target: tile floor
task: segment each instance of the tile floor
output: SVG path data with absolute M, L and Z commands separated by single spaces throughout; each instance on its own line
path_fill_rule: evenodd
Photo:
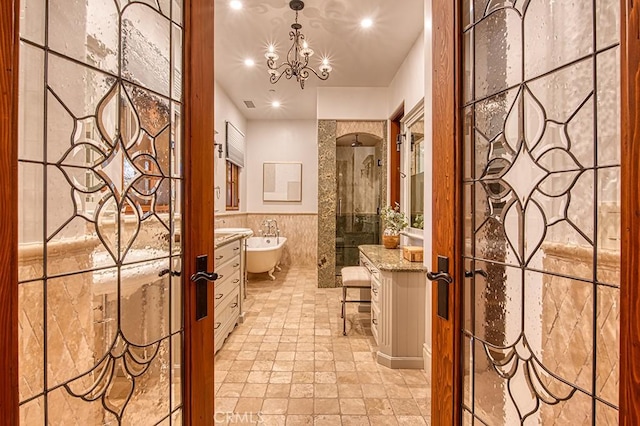
M 347 321 L 347 336 L 342 336 L 342 321 L 340 317 L 341 289 L 318 289 L 316 270 L 292 268 L 276 274 L 277 280 L 271 281 L 260 275 L 250 277 L 245 304 L 246 320 L 235 329 L 215 357 L 216 405 L 216 424 L 315 425 L 422 425 L 430 423 L 429 381 L 423 370 L 391 370 L 375 362 L 376 347 L 368 323 L 370 318 L 368 313 L 358 313 L 356 304 L 348 305 L 347 317 L 353 324 Z

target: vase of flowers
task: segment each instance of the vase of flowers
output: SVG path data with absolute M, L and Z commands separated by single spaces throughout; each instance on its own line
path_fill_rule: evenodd
M 400 233 L 408 224 L 405 214 L 400 211 L 400 207 L 398 203 L 396 203 L 395 207 L 387 206 L 382 209 L 381 216 L 384 228 L 383 235 L 383 244 L 386 248 L 393 249 L 398 247 L 400 239 Z

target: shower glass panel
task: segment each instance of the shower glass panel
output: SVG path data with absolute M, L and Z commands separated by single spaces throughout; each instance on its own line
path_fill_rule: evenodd
M 378 244 L 380 240 L 380 224 L 379 215 L 381 186 L 380 169 L 378 162 L 381 154 L 380 149 L 381 143 L 363 145 L 353 142 L 355 137 L 351 136 L 346 145 L 342 147 L 340 140 L 336 149 L 337 166 L 336 191 L 337 195 L 336 220 L 336 274 L 340 275 L 341 267 L 357 265 L 359 257 L 358 246 L 364 244 Z
M 19 365 L 20 425 L 182 425 L 182 372 L 183 334 L 181 280 L 169 271 L 181 271 L 181 197 L 182 1 L 51 1 L 21 2 L 19 162 Z

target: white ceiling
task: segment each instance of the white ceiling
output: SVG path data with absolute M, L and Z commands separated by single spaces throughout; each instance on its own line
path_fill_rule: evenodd
M 240 10 L 232 10 L 228 0 L 215 0 L 216 15 L 215 28 L 215 74 L 218 82 L 247 119 L 316 119 L 317 87 L 387 87 L 423 29 L 423 0 L 307 0 L 299 18 L 303 33 L 315 53 L 310 62 L 316 70 L 322 57 L 327 55 L 333 68 L 331 75 L 327 81 L 321 81 L 311 75 L 303 91 L 296 81 L 283 78 L 275 85 L 270 84 L 264 54 L 269 43 L 276 44 L 280 64 L 291 45 L 289 38 L 290 26 L 296 15 L 290 8 L 288 0 L 242 0 L 244 7 Z M 362 18 L 371 18 L 375 24 L 369 29 L 360 28 Z M 243 65 L 246 58 L 253 58 L 257 64 L 252 68 Z M 252 100 L 257 109 L 247 109 L 243 100 Z M 270 106 L 273 100 L 281 101 L 282 106 L 276 110 Z

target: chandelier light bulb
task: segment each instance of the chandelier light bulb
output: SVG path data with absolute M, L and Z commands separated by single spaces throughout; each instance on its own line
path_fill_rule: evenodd
M 309 59 L 314 53 L 306 40 L 305 35 L 301 32 L 302 26 L 298 21 L 298 14 L 304 7 L 304 2 L 301 0 L 291 0 L 289 3 L 290 8 L 295 12 L 295 22 L 291 25 L 291 29 L 289 33 L 290 39 L 293 44 L 287 54 L 283 63 L 279 65 L 275 62 L 279 59 L 272 44 L 269 45 L 265 54 L 271 83 L 275 84 L 284 76 L 288 79 L 295 78 L 303 90 L 306 81 L 312 73 L 321 80 L 327 80 L 332 69 L 327 61 L 322 63 L 319 68 L 320 74 L 309 65 Z

